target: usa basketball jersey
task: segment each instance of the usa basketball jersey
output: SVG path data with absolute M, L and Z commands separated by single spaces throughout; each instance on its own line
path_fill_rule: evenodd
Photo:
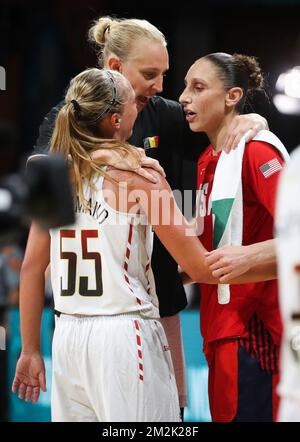
M 65 314 L 99 315 L 114 315 L 128 313 L 137 313 L 144 317 L 153 318 L 159 318 L 158 302 L 155 290 L 155 284 L 150 263 L 153 239 L 152 227 L 148 224 L 146 215 L 130 214 L 114 210 L 105 201 L 102 190 L 104 178 L 100 176 L 96 176 L 93 181 L 94 190 L 85 183 L 84 188 L 85 198 L 88 202 L 88 208 L 83 207 L 78 198 L 75 205 L 76 219 L 75 224 L 63 228 L 50 230 L 51 240 L 51 277 L 55 309 Z

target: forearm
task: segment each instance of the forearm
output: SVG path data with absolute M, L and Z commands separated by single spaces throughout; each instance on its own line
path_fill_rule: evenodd
M 269 240 L 253 244 L 246 246 L 249 251 L 248 257 L 250 261 L 251 268 L 254 269 L 262 264 L 276 264 L 276 239 Z
M 180 277 L 183 285 L 190 285 L 194 283 L 194 282 L 190 276 L 185 272 L 180 272 Z
M 44 303 L 44 283 L 45 285 L 44 275 L 25 267 L 21 270 L 20 291 L 20 317 L 21 329 L 22 351 L 24 353 L 29 353 L 40 352 L 41 348 L 40 338 L 41 320 Z
M 231 280 L 230 283 L 246 283 L 272 280 L 277 278 L 276 248 L 276 240 L 274 239 L 263 241 L 263 242 L 253 244 L 248 246 L 244 246 L 246 253 L 246 257 L 249 269 L 243 274 L 236 278 Z
M 31 227 L 25 253 L 25 255 L 21 270 L 20 279 L 20 315 L 21 327 L 22 351 L 27 353 L 34 352 L 40 352 L 41 347 L 40 342 L 40 333 L 41 319 L 44 303 L 45 276 L 45 272 L 50 260 L 50 237 L 48 232 L 40 229 L 37 225 L 33 224 Z
M 242 275 L 231 280 L 229 278 L 228 282 L 231 284 L 235 284 L 250 283 L 272 280 L 277 278 L 277 266 L 276 261 L 275 263 L 259 264 L 254 267 Z

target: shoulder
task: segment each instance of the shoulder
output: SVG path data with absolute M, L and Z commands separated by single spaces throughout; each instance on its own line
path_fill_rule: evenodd
M 171 190 L 165 179 L 157 171 L 152 171 L 153 175 L 157 178 L 157 182 L 154 184 L 133 172 L 114 169 L 107 170 L 107 172 L 110 177 L 118 182 L 113 182 L 107 179 L 104 180 L 104 186 L 103 186 L 105 202 L 114 209 L 120 210 L 120 202 L 125 211 L 132 213 L 141 207 L 147 214 L 153 205 L 153 201 L 159 201 L 160 191 L 166 190 L 171 197 Z
M 284 159 L 278 149 L 273 145 L 263 141 L 251 141 L 246 144 L 245 150 L 245 154 L 244 156 L 246 161 L 253 163 L 258 165 L 275 158 L 279 161 L 280 165 L 284 163 Z
M 164 177 L 158 172 L 154 170 L 151 170 L 152 175 L 154 175 L 157 181 L 156 183 L 152 183 L 141 176 L 133 172 L 129 171 L 125 171 L 111 168 L 107 172 L 109 176 L 120 183 L 124 183 L 128 186 L 128 190 L 133 192 L 141 190 L 148 192 L 150 192 L 153 190 L 161 190 L 165 188 L 170 188 L 169 187 Z M 112 184 L 115 188 L 118 187 L 118 184 Z M 108 186 L 108 184 L 105 185 Z
M 260 141 L 251 141 L 246 146 L 243 161 L 243 180 L 249 183 L 255 184 L 261 193 L 265 188 L 268 193 L 272 192 L 271 187 L 271 183 L 276 186 L 280 174 L 284 166 L 284 160 L 279 150 L 274 146 L 266 142 Z M 266 179 L 268 179 L 268 187 L 265 186 Z

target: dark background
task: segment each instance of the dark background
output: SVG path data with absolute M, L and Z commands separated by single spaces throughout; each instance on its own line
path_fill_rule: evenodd
M 123 17 L 146 18 L 162 30 L 167 39 L 170 55 L 170 70 L 165 81 L 164 97 L 177 99 L 183 87 L 183 79 L 189 65 L 203 54 L 218 51 L 243 53 L 257 56 L 265 73 L 270 97 L 274 91 L 274 84 L 280 72 L 300 63 L 299 35 L 300 31 L 300 2 L 296 0 L 257 0 L 221 1 L 213 0 L 183 1 L 180 6 L 165 1 L 113 1 L 97 0 L 75 1 L 68 0 L 39 2 L 19 0 L 1 0 L 0 27 L 1 44 L 0 51 L 0 65 L 6 69 L 6 91 L 0 91 L 0 122 L 1 144 L 10 147 L 1 151 L 0 171 L 17 168 L 19 160 L 31 151 L 38 133 L 38 128 L 45 114 L 60 100 L 71 77 L 87 67 L 96 65 L 96 56 L 88 45 L 86 35 L 93 19 L 105 14 Z M 300 143 L 299 117 L 280 115 L 271 103 L 261 101 L 255 109 L 268 119 L 270 129 L 278 135 L 290 150 Z

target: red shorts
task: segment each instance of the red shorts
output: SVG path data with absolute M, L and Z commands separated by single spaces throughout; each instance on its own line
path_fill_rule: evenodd
M 267 371 L 262 369 L 257 358 L 247 350 L 245 345 L 242 345 L 243 341 L 238 338 L 229 338 L 212 342 L 205 346 L 205 354 L 208 362 L 209 370 L 209 398 L 212 420 L 221 422 L 240 421 L 275 421 L 277 413 L 279 399 L 276 393 L 276 389 L 278 382 L 278 370 Z

